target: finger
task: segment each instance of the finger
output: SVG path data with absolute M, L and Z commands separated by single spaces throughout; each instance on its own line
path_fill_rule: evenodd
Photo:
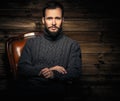
M 61 72 L 66 73 L 67 73 L 67 72 L 64 67 L 59 66 L 59 68 L 58 68 Z
M 44 77 L 47 78 L 51 75 L 49 74 L 44 74 Z
M 40 71 L 41 73 L 42 74 L 48 71 L 48 68 L 45 68 Z
M 44 75 L 45 76 L 50 74 L 49 71 L 45 71 L 41 73 Z
M 49 72 L 45 74 L 44 75 L 45 78 L 50 78 L 52 76 L 51 73 L 52 72 Z
M 65 71 L 67 70 L 62 69 L 57 69 L 58 72 L 64 74 L 68 73 Z

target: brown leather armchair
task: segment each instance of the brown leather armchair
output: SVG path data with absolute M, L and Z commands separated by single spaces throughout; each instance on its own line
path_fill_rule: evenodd
M 17 67 L 19 59 L 21 55 L 22 50 L 25 44 L 27 39 L 32 37 L 32 38 L 37 36 L 40 35 L 40 32 L 29 32 L 31 33 L 27 33 L 21 34 L 15 37 L 11 37 L 6 40 L 6 50 L 9 64 L 10 68 L 10 71 L 14 79 L 16 79 L 17 73 Z

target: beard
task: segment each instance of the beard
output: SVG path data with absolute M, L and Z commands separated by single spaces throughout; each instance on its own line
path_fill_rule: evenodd
M 48 36 L 54 39 L 58 37 L 62 31 L 62 25 L 59 27 L 57 27 L 53 25 L 53 26 L 47 28 L 45 25 L 45 28 L 44 28 L 47 33 L 46 32 L 47 36 Z M 56 32 L 52 32 L 48 29 L 52 27 L 56 27 L 58 30 Z

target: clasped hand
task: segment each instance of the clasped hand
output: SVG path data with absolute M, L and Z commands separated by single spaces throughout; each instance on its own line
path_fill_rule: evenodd
M 67 72 L 64 67 L 60 66 L 54 66 L 50 68 L 44 68 L 40 71 L 39 76 L 43 76 L 45 78 L 53 78 L 54 76 L 53 70 L 54 71 L 58 71 L 59 73 L 66 74 Z

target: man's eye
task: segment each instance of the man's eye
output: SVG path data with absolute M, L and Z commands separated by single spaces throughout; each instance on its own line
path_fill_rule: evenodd
M 50 20 L 53 18 L 49 17 L 45 19 Z
M 61 20 L 61 18 L 59 17 L 55 18 L 58 20 Z

